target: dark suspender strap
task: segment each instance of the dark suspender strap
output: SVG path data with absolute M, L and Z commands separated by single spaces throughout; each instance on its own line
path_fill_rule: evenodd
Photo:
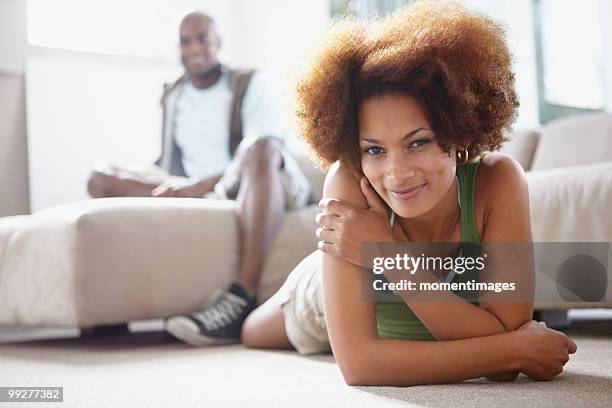
M 242 116 L 241 116 L 243 100 L 252 77 L 255 71 L 253 70 L 228 70 L 228 76 L 229 86 L 233 94 L 230 117 L 230 139 L 229 143 L 230 155 L 233 157 L 236 150 L 243 138 Z
M 162 111 L 162 147 L 160 156 L 155 162 L 155 164 L 161 167 L 170 174 L 176 176 L 186 176 L 182 163 L 182 153 L 175 140 L 171 132 L 168 132 L 168 123 L 166 123 L 169 114 L 168 109 L 173 108 L 168 106 L 168 99 L 171 94 L 176 91 L 176 88 L 187 80 L 187 74 L 184 74 L 173 83 L 169 84 L 164 84 L 164 91 L 161 99 Z

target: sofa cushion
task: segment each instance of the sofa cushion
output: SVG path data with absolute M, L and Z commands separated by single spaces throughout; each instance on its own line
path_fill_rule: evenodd
M 238 269 L 238 240 L 234 201 L 158 198 L 111 198 L 85 201 L 59 206 L 36 213 L 20 228 L 14 232 L 5 252 L 5 261 L 0 272 L 0 325 L 61 325 L 85 327 L 168 316 L 190 312 L 202 304 L 217 288 L 227 286 L 236 276 Z M 278 237 L 274 243 L 263 272 L 260 299 L 264 300 L 278 289 L 291 269 L 307 254 L 316 248 L 314 212 L 316 207 L 288 213 Z
M 527 177 L 529 188 L 530 204 L 533 238 L 534 242 L 612 242 L 612 218 L 609 213 L 612 206 L 612 162 L 527 172 Z
M 293 154 L 301 169 L 309 181 L 313 190 L 314 196 L 314 201 L 317 202 L 322 198 L 323 186 L 326 174 L 325 172 L 321 170 L 308 154 L 302 151 L 294 151 Z
M 531 168 L 532 170 L 581 165 L 599 162 L 612 161 L 612 114 L 604 113 L 592 113 L 566 117 L 552 121 L 544 127 L 540 139 Z
M 534 155 L 538 142 L 540 134 L 538 131 L 532 130 L 520 130 L 512 132 L 510 136 L 510 140 L 504 144 L 500 151 L 512 157 L 519 162 L 519 163 L 525 171 L 529 170 L 531 167 Z

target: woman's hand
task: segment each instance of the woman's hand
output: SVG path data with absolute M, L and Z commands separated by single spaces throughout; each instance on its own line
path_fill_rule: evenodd
M 316 215 L 316 221 L 320 225 L 315 234 L 319 240 L 318 248 L 324 252 L 336 256 L 361 267 L 362 259 L 362 243 L 395 242 L 395 237 L 388 220 L 387 210 L 383 202 L 364 177 L 360 182 L 361 189 L 366 199 L 369 208 L 365 209 L 345 203 L 333 198 L 324 198 L 320 203 L 320 207 L 324 210 Z
M 524 324 L 515 332 L 517 336 L 516 346 L 520 353 L 519 358 L 521 372 L 537 380 L 550 380 L 563 371 L 563 367 L 569 360 L 569 354 L 575 353 L 577 349 L 576 344 L 567 336 L 561 332 L 547 328 L 544 322 L 531 321 Z

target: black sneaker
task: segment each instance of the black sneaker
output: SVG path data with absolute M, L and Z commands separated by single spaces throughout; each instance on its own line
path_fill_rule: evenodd
M 202 309 L 187 316 L 178 316 L 170 318 L 166 321 L 165 327 L 166 331 L 178 339 L 193 346 L 204 346 L 235 343 L 240 342 L 241 328 L 246 318 L 255 307 L 256 303 L 256 295 L 249 297 L 246 291 L 239 284 L 233 283 L 228 290 L 219 290 L 213 294 L 210 300 Z

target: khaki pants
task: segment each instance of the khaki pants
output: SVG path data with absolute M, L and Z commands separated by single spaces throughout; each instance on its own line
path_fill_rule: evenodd
M 281 306 L 284 316 L 286 333 L 289 340 L 299 353 L 304 355 L 311 354 L 327 353 L 331 352 L 325 319 L 322 288 L 321 259 L 322 252 L 317 250 L 306 257 L 294 268 L 279 291 L 281 298 Z

